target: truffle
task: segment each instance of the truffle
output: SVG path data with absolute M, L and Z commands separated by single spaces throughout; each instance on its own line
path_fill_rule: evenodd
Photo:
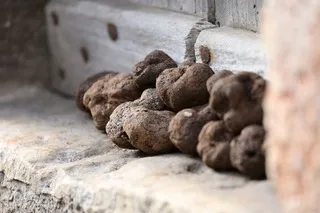
M 211 121 L 204 126 L 201 131 L 198 138 L 199 142 L 197 146 L 197 150 L 203 162 L 208 166 L 216 170 L 224 170 L 222 171 L 232 170 L 233 168 L 230 161 L 230 142 L 234 136 L 225 126 L 224 121 Z
M 83 82 L 80 85 L 76 93 L 76 99 L 75 97 L 77 107 L 81 110 L 84 111 L 89 112 L 89 109 L 84 106 L 83 102 L 83 98 L 85 93 L 92 85 L 94 83 L 106 75 L 115 76 L 117 73 L 110 71 L 105 71 L 93 75 L 89 77 Z
M 142 91 L 135 82 L 132 74 L 120 73 L 119 74 L 112 76 L 107 75 L 96 82 L 91 86 L 85 94 L 83 102 L 85 106 L 89 109 L 93 118 L 96 128 L 100 130 L 104 130 L 107 123 L 111 114 L 116 107 L 123 103 L 128 101 L 132 101 L 140 97 Z
M 167 109 L 163 102 L 158 98 L 157 94 L 155 89 L 148 89 L 144 91 L 139 99 L 132 102 L 127 102 L 120 105 L 114 110 L 110 117 L 110 119 L 106 126 L 106 133 L 113 143 L 122 148 L 132 149 L 134 148 L 131 144 L 128 137 L 123 128 L 123 125 L 126 120 L 128 116 L 135 107 L 142 107 L 153 110 L 163 110 Z
M 263 115 L 262 102 L 264 96 L 264 92 L 266 87 L 266 83 L 264 79 L 257 74 L 248 72 L 241 72 L 234 74 L 225 76 L 225 77 L 220 79 L 212 85 L 209 104 L 212 108 L 219 116 L 223 118 L 226 126 L 229 130 L 237 134 L 245 127 L 252 124 L 262 124 Z
M 265 135 L 265 131 L 263 127 L 258 125 L 252 125 L 247 127 L 242 130 L 240 135 L 232 140 L 231 145 L 231 149 L 230 156 L 232 164 L 238 170 L 252 179 L 262 179 L 266 177 L 265 170 L 265 154 L 262 147 L 263 147 L 264 139 Z
M 173 118 L 170 123 L 169 128 L 170 139 L 175 146 L 183 153 L 192 155 L 196 155 L 197 153 L 198 136 L 203 126 L 208 122 L 213 120 L 217 120 L 217 117 L 214 111 L 209 107 L 205 105 L 201 107 L 190 109 L 185 109 L 176 114 Z
M 136 83 L 142 88 L 154 88 L 155 86 L 156 80 L 160 73 L 164 71 L 165 69 L 177 67 L 177 65 L 173 59 L 164 52 L 160 50 L 156 50 L 147 55 L 143 61 L 139 62 L 134 66 L 133 71 L 135 78 Z
M 190 108 L 208 103 L 209 98 L 209 94 L 206 87 L 206 82 L 214 73 L 208 65 L 196 63 L 190 66 L 184 66 L 176 68 L 168 69 L 161 73 L 156 82 L 156 88 L 159 96 L 164 103 L 170 108 L 174 111 L 177 112 L 183 109 Z
M 153 155 L 160 154 L 168 153 L 176 150 L 175 146 L 170 142 L 168 128 L 170 121 L 174 115 L 174 113 L 170 111 L 156 111 L 148 109 L 141 107 L 135 107 L 131 112 L 125 120 L 123 126 L 124 131 L 127 135 L 132 146 L 147 154 Z
M 206 83 L 207 89 L 209 92 L 210 93 L 214 84 L 219 80 L 233 74 L 231 71 L 227 70 L 223 70 L 219 72 L 217 72 L 208 79 Z

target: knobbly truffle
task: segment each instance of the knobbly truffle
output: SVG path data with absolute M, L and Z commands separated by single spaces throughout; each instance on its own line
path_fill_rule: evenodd
M 111 141 L 121 148 L 133 149 L 134 148 L 131 144 L 128 137 L 123 128 L 123 125 L 126 120 L 128 116 L 135 107 L 142 107 L 153 110 L 163 110 L 167 109 L 163 102 L 158 97 L 155 89 L 148 89 L 144 91 L 139 99 L 132 102 L 127 102 L 120 105 L 114 110 L 110 117 L 110 119 L 106 126 L 106 132 Z
M 216 113 L 209 107 L 205 105 L 197 108 L 189 109 L 185 109 L 176 114 L 173 118 L 170 123 L 169 128 L 170 139 L 175 146 L 183 153 L 193 155 L 197 155 L 197 149 L 196 149 L 198 142 L 198 137 L 201 130 L 204 125 L 208 122 L 213 120 L 217 120 Z
M 184 66 L 176 68 L 168 69 L 161 73 L 156 82 L 156 88 L 159 96 L 164 103 L 170 108 L 177 112 L 183 109 L 190 108 L 208 103 L 209 98 L 209 94 L 206 87 L 206 82 L 214 73 L 208 65 L 196 63 L 190 66 Z
M 233 168 L 230 161 L 230 142 L 234 136 L 225 126 L 224 121 L 211 121 L 204 126 L 201 131 L 198 138 L 199 142 L 197 146 L 197 150 L 203 162 L 208 166 L 216 170 L 232 170 Z
M 264 142 L 265 135 L 265 131 L 263 127 L 258 125 L 252 125 L 247 127 L 242 130 L 240 135 L 232 140 L 231 145 L 231 150 L 230 154 L 232 165 L 241 172 L 246 175 L 252 179 L 263 179 L 266 177 L 265 170 L 265 154 L 262 147 Z
M 156 111 L 148 109 L 142 107 L 138 107 L 133 109 L 133 111 L 128 116 L 123 125 L 123 129 L 127 135 L 132 146 L 147 154 L 152 155 L 168 153 L 176 150 L 175 146 L 171 142 L 169 138 L 168 128 L 170 121 L 175 114 L 170 111 Z
M 227 128 L 231 131 L 237 134 L 245 127 L 252 124 L 262 124 L 263 115 L 262 102 L 264 96 L 264 92 L 266 87 L 266 81 L 262 77 L 257 74 L 248 72 L 240 72 L 235 74 L 229 75 L 221 79 L 214 83 L 211 89 L 210 95 L 210 99 L 209 104 L 216 113 L 220 115 L 223 119 Z
M 89 77 L 82 83 L 80 85 L 76 93 L 76 99 L 75 97 L 77 107 L 81 110 L 84 111 L 89 111 L 89 109 L 84 106 L 83 101 L 83 97 L 86 92 L 92 85 L 94 83 L 98 80 L 105 76 L 105 75 L 109 75 L 110 77 L 116 75 L 117 73 L 110 71 L 105 71 L 93 75 Z
M 134 66 L 133 71 L 135 78 L 136 83 L 141 87 L 144 88 L 153 88 L 155 87 L 156 79 L 165 69 L 177 67 L 177 65 L 173 59 L 164 52 L 160 50 L 156 50 L 147 55 L 143 61 L 139 62 Z
M 233 74 L 231 71 L 227 70 L 223 70 L 219 72 L 217 72 L 208 79 L 206 83 L 207 89 L 210 93 L 211 92 L 213 85 L 219 80 Z
M 123 103 L 128 101 L 132 101 L 140 97 L 142 91 L 135 82 L 132 74 L 120 73 L 111 77 L 107 75 L 93 84 L 88 90 L 85 94 L 83 102 L 85 106 L 89 109 L 93 118 L 96 128 L 100 130 L 104 130 L 107 123 L 111 114 L 116 107 Z

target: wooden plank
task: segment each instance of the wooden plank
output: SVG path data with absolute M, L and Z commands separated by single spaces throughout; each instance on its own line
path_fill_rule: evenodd
M 202 17 L 206 17 L 207 16 L 208 8 L 208 0 L 129 0 L 129 1 L 140 4 L 171 10 L 185 13 L 195 15 Z
M 263 4 L 263 0 L 215 0 L 215 5 L 216 9 L 215 13 L 217 25 L 222 26 L 229 26 L 237 28 L 241 28 L 251 30 L 256 32 L 259 31 L 260 13 Z
M 198 17 L 154 8 L 139 6 L 121 1 L 96 2 L 90 1 L 72 1 L 54 0 L 48 6 L 46 12 L 47 16 L 49 45 L 51 50 L 52 60 L 51 82 L 55 88 L 64 93 L 69 95 L 73 94 L 80 82 L 90 75 L 103 70 L 112 70 L 122 72 L 130 72 L 134 64 L 141 60 L 150 52 L 156 49 L 160 49 L 166 52 L 175 60 L 179 63 L 183 62 L 188 53 L 187 48 L 190 45 L 186 39 L 192 29 L 199 19 Z

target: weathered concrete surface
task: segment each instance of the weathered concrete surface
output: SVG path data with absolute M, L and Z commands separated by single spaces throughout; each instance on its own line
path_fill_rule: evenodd
M 265 72 L 267 65 L 265 55 L 262 43 L 260 39 L 260 35 L 246 30 L 236 29 L 228 27 L 222 27 L 220 28 L 206 29 L 201 32 L 196 42 L 195 46 L 195 50 L 197 62 L 202 62 L 200 54 L 200 50 L 201 46 L 209 48 L 210 52 L 210 64 L 209 64 L 214 71 L 220 71 L 224 69 L 227 69 L 235 72 L 240 71 L 249 71 L 258 73 L 265 76 Z
M 151 157 L 147 157 L 136 151 L 122 150 L 112 145 L 105 135 L 96 130 L 88 116 L 76 110 L 73 101 L 63 99 L 48 92 L 37 86 L 18 87 L 14 85 L 0 85 L 1 96 L 0 103 L 0 212 L 117 212 L 121 213 L 126 212 L 174 212 L 247 213 L 275 213 L 279 211 L 272 189 L 267 181 L 251 182 L 242 177 L 229 174 L 219 174 L 203 165 L 199 160 L 179 154 L 166 155 Z

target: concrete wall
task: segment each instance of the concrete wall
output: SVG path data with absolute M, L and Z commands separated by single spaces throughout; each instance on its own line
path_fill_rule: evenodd
M 47 0 L 2 0 L 0 4 L 0 82 L 12 80 L 27 81 L 36 81 L 40 79 L 44 79 L 48 73 L 47 68 L 47 51 L 46 44 L 44 11 L 43 10 Z

